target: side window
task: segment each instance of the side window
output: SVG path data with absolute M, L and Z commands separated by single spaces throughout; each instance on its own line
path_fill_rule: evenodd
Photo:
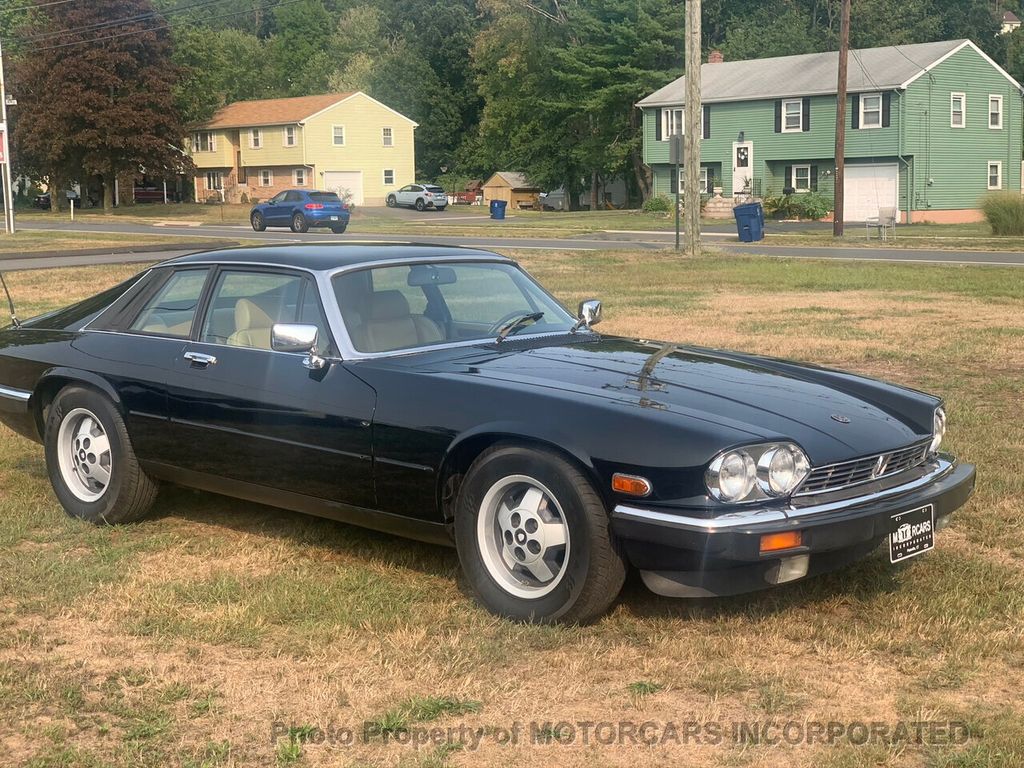
M 300 192 L 294 191 L 289 191 L 284 198 L 286 202 L 298 202 L 302 200 L 302 196 Z
M 200 339 L 204 343 L 222 344 L 267 350 L 271 350 L 271 329 L 274 324 L 296 322 L 302 290 L 306 278 L 293 274 L 225 270 L 220 274 L 211 299 Z
M 130 330 L 139 332 L 186 338 L 190 337 L 196 311 L 209 272 L 208 268 L 178 271 L 171 275 L 159 290 L 144 306 L 130 326 Z

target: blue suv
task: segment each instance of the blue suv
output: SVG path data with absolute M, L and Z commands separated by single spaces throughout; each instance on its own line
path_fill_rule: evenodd
M 279 193 L 269 200 L 253 206 L 250 213 L 250 222 L 255 231 L 262 232 L 268 227 L 284 226 L 290 227 L 293 232 L 303 233 L 308 231 L 310 227 L 328 227 L 336 234 L 344 233 L 351 217 L 346 204 L 333 192 L 310 190 L 286 190 Z

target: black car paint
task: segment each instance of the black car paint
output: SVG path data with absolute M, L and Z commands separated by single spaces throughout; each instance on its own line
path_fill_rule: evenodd
M 0 332 L 0 385 L 33 393 L 23 411 L 5 404 L 0 419 L 24 435 L 41 440 L 43 404 L 63 383 L 81 381 L 105 391 L 122 411 L 138 455 L 152 476 L 447 544 L 449 483 L 484 446 L 501 439 L 536 442 L 569 454 L 585 469 L 609 507 L 636 500 L 611 491 L 612 473 L 643 474 L 655 489 L 642 503 L 646 508 L 679 510 L 692 517 L 713 518 L 735 508 L 709 498 L 702 478 L 708 462 L 725 448 L 785 438 L 799 443 L 815 466 L 897 448 L 930 436 L 936 397 L 847 373 L 737 353 L 605 336 L 593 332 L 426 350 L 418 353 L 332 363 L 323 371 L 303 368 L 300 356 L 104 330 L 81 329 L 113 302 L 104 319 L 159 277 L 151 274 L 81 303 Z M 287 261 L 304 270 L 345 261 L 333 250 L 257 248 L 187 257 L 175 263 Z M 189 348 L 218 356 L 217 366 L 195 370 L 181 357 Z M 648 554 L 634 543 L 629 549 L 634 564 L 659 563 L 662 558 L 653 542 Z M 348 248 L 344 250 L 354 264 L 364 251 Z M 384 249 L 384 258 L 407 253 L 404 249 Z M 849 417 L 842 425 L 831 415 Z

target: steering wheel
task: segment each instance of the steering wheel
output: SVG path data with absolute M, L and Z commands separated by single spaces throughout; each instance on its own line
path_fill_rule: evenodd
M 497 334 L 502 328 L 506 324 L 514 319 L 521 317 L 529 312 L 525 310 L 516 310 L 508 313 L 490 326 L 487 332 L 489 334 Z

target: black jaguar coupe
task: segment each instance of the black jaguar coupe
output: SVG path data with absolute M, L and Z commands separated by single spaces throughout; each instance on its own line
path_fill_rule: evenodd
M 0 420 L 42 445 L 55 494 L 70 515 L 98 523 L 126 523 L 146 514 L 162 482 L 175 483 L 456 547 L 468 582 L 487 609 L 518 620 L 579 622 L 597 617 L 616 599 L 630 564 L 658 594 L 682 597 L 728 595 L 790 582 L 849 563 L 884 545 L 893 564 L 924 553 L 974 488 L 975 468 L 939 451 L 947 421 L 939 398 L 852 374 L 753 355 L 597 334 L 601 303 L 586 300 L 575 317 L 512 260 L 486 251 L 407 245 L 287 245 L 200 253 L 169 261 L 86 301 L 0 330 Z

